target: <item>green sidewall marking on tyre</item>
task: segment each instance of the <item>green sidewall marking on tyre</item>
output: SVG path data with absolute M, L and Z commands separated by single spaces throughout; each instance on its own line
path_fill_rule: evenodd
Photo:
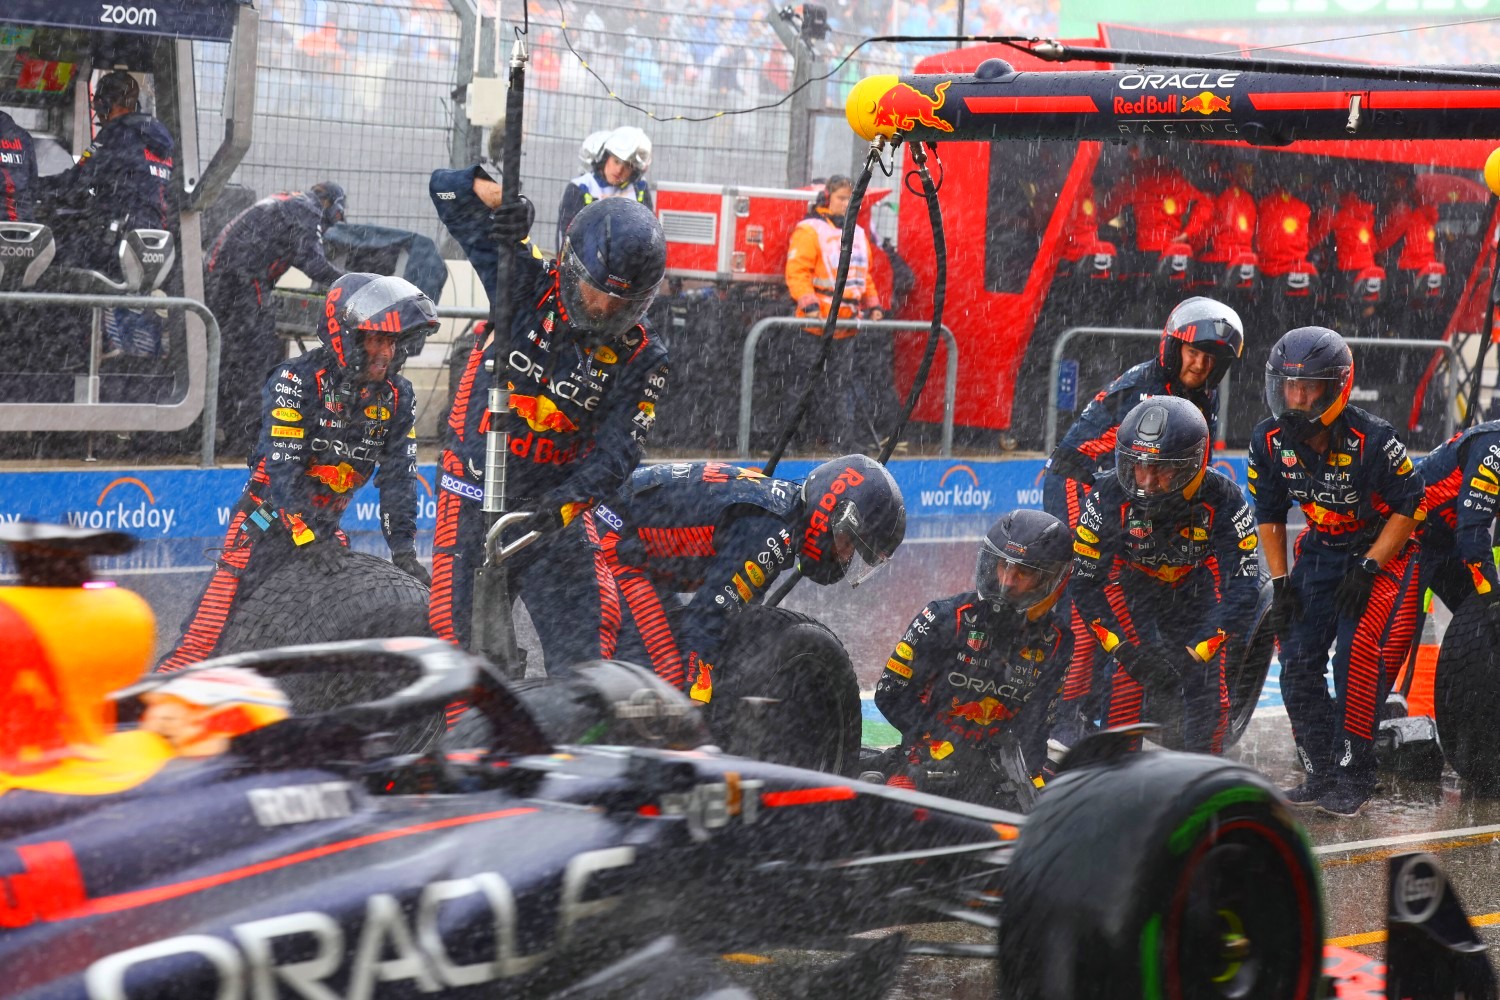
M 1202 829 L 1214 814 L 1229 806 L 1245 802 L 1262 801 L 1270 797 L 1264 789 L 1247 785 L 1227 789 L 1216 794 L 1199 806 L 1169 837 L 1169 849 L 1175 856 L 1184 853 L 1195 843 Z
M 1146 923 L 1142 931 L 1140 941 L 1140 959 L 1142 994 L 1143 1000 L 1161 1000 L 1163 995 L 1162 990 L 1159 946 L 1161 931 L 1161 914 L 1155 914 Z

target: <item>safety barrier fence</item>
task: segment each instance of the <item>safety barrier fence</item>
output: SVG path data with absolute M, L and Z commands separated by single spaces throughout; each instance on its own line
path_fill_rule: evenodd
M 769 317 L 759 320 L 748 332 L 742 354 L 739 422 L 737 452 L 742 458 L 750 455 L 755 355 L 758 344 L 767 331 L 774 329 L 804 329 L 810 324 L 807 317 Z M 955 337 L 947 325 L 943 324 L 940 331 L 946 347 L 946 362 L 940 456 L 952 457 L 953 432 L 958 364 L 958 351 Z M 840 320 L 836 325 L 841 328 L 857 328 L 861 333 L 874 332 L 889 334 L 904 331 L 925 331 L 930 329 L 931 321 L 899 320 Z
M 1057 444 L 1061 369 L 1067 347 L 1073 340 L 1088 337 L 1151 340 L 1156 341 L 1162 336 L 1159 329 L 1080 326 L 1061 331 L 1053 347 L 1048 374 L 1048 402 L 1045 443 L 1046 453 L 1050 455 Z M 1453 344 L 1446 341 L 1406 338 L 1377 338 L 1345 337 L 1345 341 L 1353 348 L 1404 350 L 1414 353 L 1440 352 L 1444 355 L 1452 372 L 1456 375 L 1462 371 L 1461 360 Z M 1218 405 L 1218 431 L 1221 439 L 1227 435 L 1227 407 L 1230 396 L 1229 387 L 1235 372 L 1231 370 L 1220 383 Z M 1444 427 L 1443 440 L 1452 435 L 1456 422 L 1454 407 L 1446 403 L 1443 407 Z
M 12 304 L 27 307 L 90 308 L 96 311 L 91 337 L 88 371 L 72 402 L 0 402 L 0 431 L 170 432 L 185 429 L 203 414 L 200 465 L 213 466 L 221 344 L 219 324 L 205 304 L 189 298 L 109 294 L 76 294 L 29 292 L 4 292 L 0 294 L 0 306 Z M 98 309 L 121 308 L 179 311 L 195 314 L 203 324 L 202 332 L 186 323 L 185 356 L 188 384 L 182 398 L 170 404 L 100 401 L 102 334 Z

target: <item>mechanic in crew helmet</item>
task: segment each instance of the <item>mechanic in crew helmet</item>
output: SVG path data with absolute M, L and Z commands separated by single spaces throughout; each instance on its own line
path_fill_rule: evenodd
M 990 528 L 980 546 L 973 590 L 927 603 L 917 614 L 887 660 L 874 694 L 875 704 L 902 736 L 895 750 L 865 764 L 885 773 L 886 783 L 921 790 L 928 765 L 949 758 L 957 744 L 982 748 L 1006 737 L 1018 741 L 1029 775 L 1040 775 L 1047 760 L 1047 743 L 1073 641 L 1058 607 L 1072 564 L 1071 536 L 1066 525 L 1044 511 L 1020 509 L 1001 516 Z M 984 800 L 994 775 L 980 772 L 960 790 L 942 789 L 961 798 Z
M 495 337 L 487 326 L 476 331 L 448 418 L 441 460 L 430 619 L 435 634 L 463 646 L 469 645 L 474 571 L 482 564 L 485 525 L 481 509 L 490 380 L 490 362 L 513 390 L 505 419 L 510 438 L 506 477 L 506 509 L 536 511 L 522 531 L 556 532 L 581 509 L 616 493 L 638 463 L 668 379 L 667 347 L 643 319 L 665 273 L 665 239 L 655 215 L 640 203 L 619 197 L 593 202 L 579 213 L 558 261 L 544 262 L 527 240 L 533 217 L 529 201 L 501 204 L 499 187 L 485 171 L 475 169 L 434 171 L 430 190 L 440 219 L 461 245 L 493 300 L 499 252 L 514 254 L 512 328 Z M 509 564 L 515 574 L 532 559 L 544 559 L 546 540 L 522 550 Z
M 1221 753 L 1228 722 L 1227 655 L 1240 646 L 1252 622 L 1260 590 L 1254 516 L 1235 482 L 1209 466 L 1210 436 L 1207 422 L 1195 404 L 1173 395 L 1147 398 L 1128 412 L 1118 429 L 1114 472 L 1098 479 L 1074 532 L 1075 569 L 1069 592 L 1087 629 L 1116 666 L 1103 720 L 1109 726 L 1168 720 L 1181 713 L 1184 749 L 1197 752 Z
M 1217 386 L 1244 349 L 1243 323 L 1234 309 L 1214 299 L 1197 295 L 1182 301 L 1168 314 L 1155 358 L 1129 368 L 1096 395 L 1054 449 L 1044 469 L 1042 506 L 1072 529 L 1076 527 L 1096 478 L 1114 470 L 1114 440 L 1123 417 L 1147 397 L 1172 396 L 1183 398 L 1195 405 L 1206 419 L 1212 446 L 1218 406 Z M 1069 617 L 1074 637 L 1073 658 L 1063 698 L 1074 703 L 1069 712 L 1091 718 L 1101 710 L 1097 681 L 1104 662 L 1095 639 L 1079 615 Z
M 1500 586 L 1492 545 L 1496 517 L 1500 510 L 1500 421 L 1487 421 L 1463 430 L 1416 463 L 1416 472 L 1425 484 L 1426 516 L 1414 533 L 1420 549 L 1419 595 L 1430 588 L 1453 613 L 1471 593 L 1485 606 L 1493 632 L 1500 637 Z
M 404 278 L 352 272 L 338 279 L 328 293 L 319 329 L 320 347 L 274 367 L 262 390 L 262 418 L 258 444 L 250 459 L 251 475 L 232 514 L 216 570 L 186 625 L 178 646 L 158 664 L 158 671 L 175 671 L 213 655 L 238 600 L 287 559 L 306 559 L 313 568 L 319 559 L 339 557 L 348 541 L 339 524 L 356 491 L 373 477 L 379 496 L 380 524 L 395 565 L 426 585 L 430 580 L 415 551 L 417 492 L 414 392 L 411 383 L 399 373 L 405 359 L 418 352 L 438 323 L 434 303 Z
M 568 183 L 559 205 L 556 238 L 558 247 L 563 247 L 569 226 L 583 208 L 599 200 L 622 197 L 635 201 L 654 212 L 653 197 L 644 176 L 652 161 L 652 144 L 645 131 L 633 126 L 622 126 L 611 131 L 591 133 L 581 146 L 580 155 L 588 169 Z
M 885 468 L 865 455 L 850 455 L 821 464 L 802 483 L 767 477 L 755 470 L 717 462 L 648 466 L 636 471 L 618 495 L 583 512 L 555 541 L 546 564 L 535 560 L 522 576 L 525 593 L 543 598 L 529 606 L 551 676 L 565 675 L 573 663 L 613 657 L 640 662 L 699 702 L 710 702 L 721 644 L 734 616 L 762 596 L 782 572 L 794 566 L 817 584 L 858 583 L 889 560 L 905 536 L 905 506 L 899 487 Z M 685 607 L 678 608 L 676 594 L 693 593 Z
M 317 285 L 330 285 L 345 273 L 326 259 L 323 240 L 327 230 L 345 219 L 346 196 L 342 186 L 326 180 L 305 191 L 282 191 L 262 199 L 237 214 L 216 237 L 206 263 L 205 293 L 208 305 L 221 325 L 221 352 L 217 427 L 223 436 L 220 453 L 237 456 L 248 453 L 257 441 L 259 410 L 242 392 L 245 384 L 258 384 L 283 355 L 283 345 L 275 330 L 276 313 L 271 293 L 283 274 L 295 266 Z
M 1280 643 L 1281 685 L 1306 781 L 1286 794 L 1293 805 L 1316 806 L 1335 815 L 1356 815 L 1374 791 L 1377 771 L 1373 740 L 1389 683 L 1406 657 L 1413 636 L 1418 599 L 1416 546 L 1410 536 L 1426 515 L 1423 483 L 1391 425 L 1347 402 L 1354 384 L 1354 362 L 1348 345 L 1334 329 L 1312 326 L 1287 331 L 1273 348 L 1266 367 L 1266 400 L 1272 416 L 1256 425 L 1249 445 L 1249 480 L 1263 553 L 1275 589 L 1271 617 Z M 1295 501 L 1308 522 L 1295 544 L 1293 566 L 1287 552 L 1286 514 Z M 1332 644 L 1336 700 L 1327 693 L 1328 649 Z

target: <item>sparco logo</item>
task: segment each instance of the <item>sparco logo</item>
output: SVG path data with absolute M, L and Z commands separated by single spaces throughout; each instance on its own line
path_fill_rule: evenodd
M 117 4 L 101 4 L 101 11 L 100 23 L 129 25 L 152 26 L 157 25 L 157 12 L 154 8 L 126 6 Z
M 1393 908 L 1397 917 L 1410 923 L 1423 923 L 1435 915 L 1443 899 L 1445 884 L 1444 877 L 1429 854 L 1416 854 L 1407 859 L 1392 885 Z

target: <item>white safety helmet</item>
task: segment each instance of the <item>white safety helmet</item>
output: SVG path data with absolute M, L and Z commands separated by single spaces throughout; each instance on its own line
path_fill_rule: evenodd
M 634 168 L 637 179 L 649 169 L 652 158 L 652 145 L 650 139 L 642 129 L 632 126 L 622 126 L 609 134 L 602 147 L 602 152 L 613 155 Z
M 579 152 L 579 157 L 583 164 L 591 169 L 595 167 L 603 155 L 605 143 L 614 130 L 604 129 L 590 133 L 582 143 Z

